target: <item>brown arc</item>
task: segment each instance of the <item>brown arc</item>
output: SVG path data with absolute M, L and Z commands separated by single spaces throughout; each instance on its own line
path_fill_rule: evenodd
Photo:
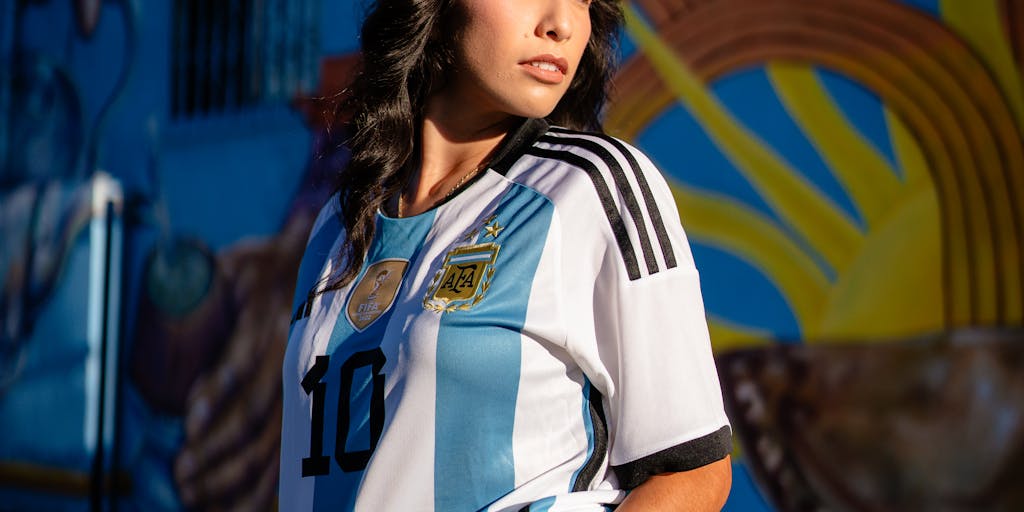
M 917 31 L 912 32 L 919 40 L 915 44 L 903 35 L 903 20 L 894 21 L 876 12 L 865 13 L 883 24 L 889 23 L 887 31 L 863 32 L 869 39 L 878 38 L 882 44 L 897 45 L 898 50 L 941 95 L 968 137 L 967 150 L 980 180 L 962 180 L 973 206 L 963 212 L 980 242 L 976 247 L 974 268 L 979 286 L 975 288 L 973 324 L 1003 324 L 1007 314 L 1006 307 L 1015 302 L 1019 304 L 1021 288 L 1004 285 L 1003 276 L 1009 274 L 1019 279 L 1023 234 L 1018 238 L 1021 222 L 1008 186 L 1015 176 L 1006 167 L 1024 169 L 1024 157 L 1019 144 L 1012 143 L 1017 133 L 1016 126 L 1007 106 L 1008 102 L 996 82 L 975 79 L 993 76 L 968 46 L 943 26 L 916 11 L 912 11 L 937 31 L 947 33 L 945 39 L 932 34 L 922 38 Z M 886 4 L 866 2 L 858 8 L 870 10 Z M 862 28 L 874 29 L 876 24 L 867 22 Z M 835 6 L 850 9 L 848 3 Z M 851 11 L 849 19 L 861 13 Z M 953 55 L 948 60 L 939 55 Z M 896 10 L 906 11 L 910 8 L 902 7 Z
M 1019 264 L 1024 238 L 1020 209 L 1011 192 L 1020 189 L 1024 164 L 1019 132 L 994 81 L 961 41 L 933 20 L 912 10 L 881 1 L 834 1 L 823 7 L 807 1 L 764 1 L 720 0 L 662 27 L 664 38 L 706 82 L 745 66 L 756 66 L 770 60 L 795 60 L 830 67 L 868 86 L 903 120 L 924 149 L 942 205 L 943 261 L 947 327 L 980 322 L 978 312 L 979 274 L 987 278 L 989 289 L 996 288 L 997 321 L 1005 316 L 1008 293 L 1019 293 L 1024 286 L 1002 285 L 998 265 Z M 617 82 L 619 97 L 609 111 L 608 127 L 626 135 L 634 134 L 674 99 L 659 79 L 643 56 L 626 63 Z M 981 268 L 976 259 L 987 250 L 994 259 L 989 269 Z M 954 295 L 972 297 L 965 305 L 953 299 Z M 993 202 L 1010 206 L 999 212 Z
M 999 0 L 999 11 L 1002 15 L 1004 22 L 1004 29 L 1016 62 L 1018 71 L 1024 80 L 1024 3 L 1019 0 Z
M 671 21 L 677 12 L 683 4 L 682 2 L 672 2 L 664 0 L 641 0 L 635 3 L 640 5 L 647 18 L 656 26 L 660 26 Z
M 677 17 L 684 16 L 695 9 L 714 0 L 636 0 L 634 3 L 640 6 L 645 15 L 654 25 L 658 27 L 670 22 Z

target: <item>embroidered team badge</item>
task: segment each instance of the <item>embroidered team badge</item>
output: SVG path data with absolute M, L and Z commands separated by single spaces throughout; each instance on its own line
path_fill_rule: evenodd
M 439 313 L 449 313 L 459 310 L 469 310 L 480 302 L 485 296 L 495 272 L 494 265 L 500 246 L 494 242 L 456 247 L 447 253 L 442 267 L 435 275 L 423 300 L 423 305 L 425 309 Z
M 362 331 L 375 321 L 393 305 L 405 271 L 409 262 L 405 260 L 392 259 L 379 261 L 370 265 L 353 289 L 346 308 L 346 315 L 351 324 L 358 331 Z

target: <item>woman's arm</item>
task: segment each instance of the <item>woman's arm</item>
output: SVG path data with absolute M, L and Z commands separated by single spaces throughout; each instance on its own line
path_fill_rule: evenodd
M 618 508 L 616 512 L 646 511 L 719 511 L 725 504 L 731 485 L 731 458 L 728 456 L 718 461 L 690 471 L 663 474 L 653 476 L 631 492 Z

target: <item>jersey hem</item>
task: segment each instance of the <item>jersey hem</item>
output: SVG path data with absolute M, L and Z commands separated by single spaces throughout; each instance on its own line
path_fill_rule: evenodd
M 716 431 L 655 453 L 634 461 L 612 467 L 623 489 L 630 490 L 642 484 L 650 477 L 658 474 L 693 470 L 725 458 L 731 451 L 731 428 L 726 424 Z

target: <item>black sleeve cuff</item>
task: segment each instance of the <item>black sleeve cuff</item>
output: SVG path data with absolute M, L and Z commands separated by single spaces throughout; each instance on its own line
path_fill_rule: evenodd
M 651 476 L 664 473 L 687 471 L 701 467 L 724 458 L 732 451 L 731 428 L 727 425 L 714 432 L 655 453 L 637 460 L 613 467 L 622 489 L 631 490 L 642 484 Z

